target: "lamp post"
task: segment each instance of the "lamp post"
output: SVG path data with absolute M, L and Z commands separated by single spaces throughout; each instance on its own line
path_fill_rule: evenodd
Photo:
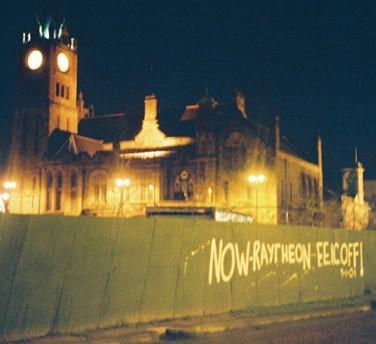
M 4 206 L 3 212 L 9 212 L 9 205 L 11 194 L 11 193 L 15 188 L 16 190 L 16 182 L 14 181 L 5 181 L 3 184 L 4 192 L 2 192 L 0 196 Z
M 118 212 L 118 216 L 119 216 L 124 204 L 124 187 L 129 187 L 129 186 L 131 183 L 130 179 L 126 178 L 117 178 L 115 181 L 115 185 L 119 188 L 120 192 L 120 199 Z
M 266 179 L 265 175 L 261 174 L 257 175 L 250 175 L 249 174 L 248 181 L 251 185 L 255 185 L 256 189 L 256 221 L 254 222 L 259 222 L 259 218 L 258 209 L 259 208 L 258 203 L 258 186 L 263 183 L 264 183 Z

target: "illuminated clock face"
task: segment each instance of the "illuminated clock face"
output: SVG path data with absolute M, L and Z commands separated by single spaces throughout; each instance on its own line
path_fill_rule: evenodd
M 58 67 L 61 72 L 67 72 L 69 68 L 69 61 L 67 56 L 63 53 L 59 53 L 57 57 L 57 63 Z
M 36 70 L 40 68 L 43 62 L 43 56 L 40 50 L 36 49 L 33 50 L 28 53 L 26 61 L 28 67 L 32 70 Z

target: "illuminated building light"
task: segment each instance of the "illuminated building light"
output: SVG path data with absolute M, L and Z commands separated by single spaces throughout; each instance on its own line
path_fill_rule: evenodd
M 186 146 L 194 143 L 194 139 L 187 137 L 171 137 L 161 136 L 157 138 L 155 135 L 138 135 L 137 140 L 121 141 L 120 144 L 120 150 L 137 149 L 160 148 L 158 149 L 165 148 L 175 147 L 182 146 Z M 147 136 L 147 139 L 144 137 Z
M 16 182 L 12 181 L 5 181 L 3 185 L 5 189 L 9 190 L 11 189 L 15 189 L 16 187 Z
M 150 159 L 164 157 L 171 155 L 174 152 L 168 151 L 151 151 L 147 152 L 140 152 L 128 153 L 124 153 L 120 154 L 120 157 L 123 158 L 133 158 L 146 159 Z
M 115 181 L 116 186 L 118 187 L 129 186 L 131 183 L 130 179 L 126 178 L 125 179 L 119 178 L 118 177 Z
M 10 197 L 10 194 L 7 192 L 5 192 L 1 194 L 1 197 L 3 201 L 8 201 Z
M 265 175 L 261 174 L 259 175 L 250 175 L 248 178 L 249 183 L 254 184 L 260 184 L 264 182 L 265 182 L 266 178 Z

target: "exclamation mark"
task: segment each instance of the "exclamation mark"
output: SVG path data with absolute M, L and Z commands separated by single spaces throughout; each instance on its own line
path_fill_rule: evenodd
M 360 276 L 362 277 L 364 276 L 364 272 L 363 257 L 363 242 L 360 242 Z

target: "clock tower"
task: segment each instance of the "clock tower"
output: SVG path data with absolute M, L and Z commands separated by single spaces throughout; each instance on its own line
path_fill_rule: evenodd
M 36 30 L 30 33 L 23 33 L 22 44 L 18 61 L 17 99 L 12 141 L 11 161 L 15 159 L 24 163 L 39 160 L 47 150 L 48 136 L 56 129 L 77 133 L 78 123 L 77 94 L 77 41 L 69 35 L 65 22 L 58 24 L 48 17 L 44 22 L 37 21 Z

